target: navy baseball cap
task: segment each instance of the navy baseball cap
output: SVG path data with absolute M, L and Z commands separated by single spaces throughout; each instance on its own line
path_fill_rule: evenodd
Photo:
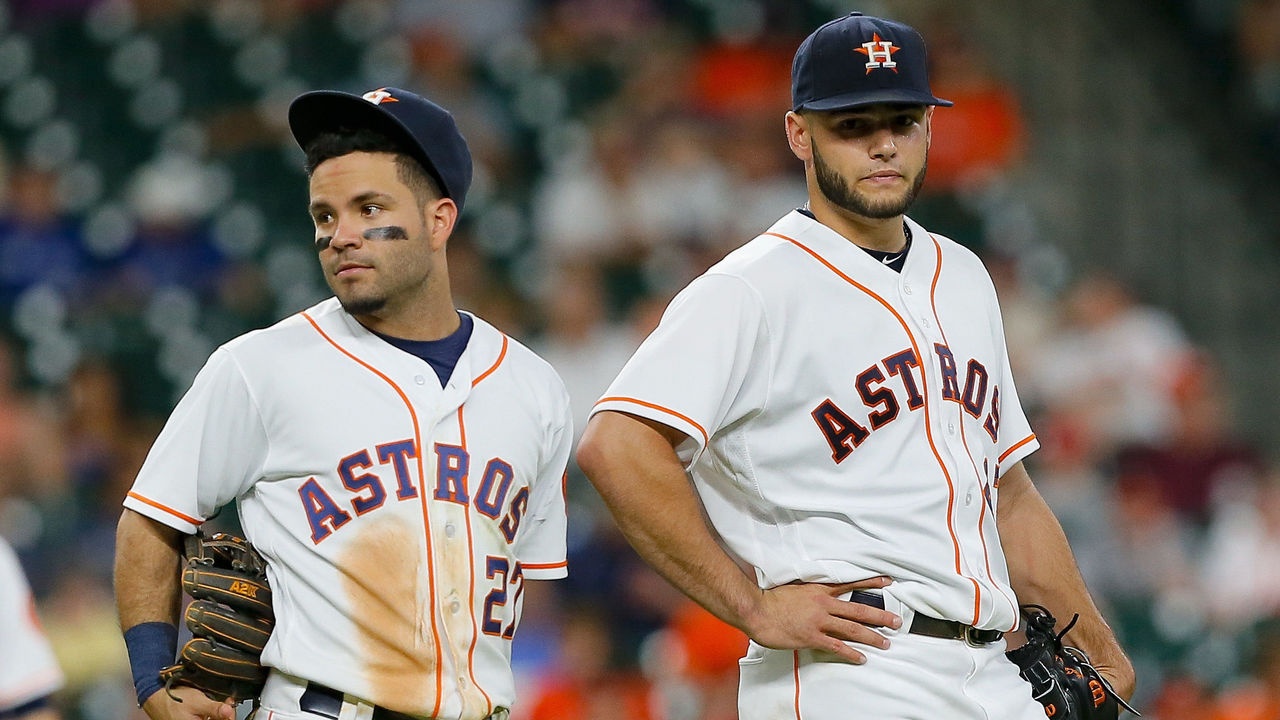
M 802 42 L 795 55 L 792 68 L 792 110 L 830 111 L 880 103 L 896 103 L 952 106 L 952 102 L 935 97 L 929 86 L 925 42 L 916 30 L 902 23 L 854 12 L 820 26 Z
M 312 91 L 295 98 L 289 107 L 288 120 L 294 138 L 303 149 L 321 133 L 346 129 L 368 128 L 378 130 L 403 143 L 405 148 L 439 184 L 444 195 L 454 200 L 460 211 L 472 179 L 473 166 L 470 151 L 451 114 L 442 107 L 412 92 L 392 87 L 385 87 L 360 95 L 336 91 Z

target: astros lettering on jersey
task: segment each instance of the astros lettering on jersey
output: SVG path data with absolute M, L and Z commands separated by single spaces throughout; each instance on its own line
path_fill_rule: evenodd
M 1005 631 L 1016 627 L 1018 614 L 996 528 L 998 474 L 1039 447 L 1020 406 L 1010 371 L 995 290 L 981 262 L 970 251 L 907 220 L 914 240 L 900 275 L 827 227 L 795 211 L 696 279 L 674 299 L 660 322 L 594 409 L 632 413 L 681 430 L 689 439 L 678 448 L 715 528 L 735 555 L 754 566 L 762 589 L 794 581 L 840 583 L 888 574 L 895 582 L 884 592 L 917 612 Z
M 467 347 L 443 390 L 430 365 L 371 334 L 331 298 L 274 326 L 235 339 L 215 352 L 173 413 L 142 468 L 125 506 L 189 534 L 226 502 L 237 499 L 245 534 L 268 560 L 277 625 L 262 657 L 264 664 L 396 711 L 434 718 L 480 719 L 515 700 L 510 655 L 527 579 L 552 579 L 566 576 L 564 473 L 573 436 L 567 394 L 557 374 L 532 352 L 477 318 Z

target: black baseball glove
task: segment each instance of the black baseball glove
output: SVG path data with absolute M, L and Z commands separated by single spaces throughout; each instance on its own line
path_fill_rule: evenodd
M 187 563 L 182 575 L 182 587 L 193 599 L 185 613 L 185 624 L 194 636 L 180 651 L 177 663 L 160 671 L 167 689 L 174 685 L 193 686 L 217 701 L 257 698 L 269 672 L 260 664 L 260 656 L 274 625 L 270 588 L 267 581 L 265 561 L 246 540 L 220 532 L 206 539 L 198 533 L 187 539 L 185 553 Z
M 1019 667 L 1020 675 L 1031 685 L 1033 697 L 1044 706 L 1047 717 L 1057 720 L 1117 720 L 1120 706 L 1136 715 L 1141 715 L 1115 693 L 1109 683 L 1092 665 L 1084 651 L 1063 644 L 1062 639 L 1078 619 L 1078 614 L 1058 633 L 1053 632 L 1056 620 L 1045 607 L 1037 605 L 1022 605 L 1022 614 L 1027 620 L 1025 645 L 1006 653 L 1007 657 Z

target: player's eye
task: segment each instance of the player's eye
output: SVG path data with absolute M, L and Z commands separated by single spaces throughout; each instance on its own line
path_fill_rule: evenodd
M 328 224 L 332 219 L 331 213 L 323 211 L 314 213 L 313 218 L 313 222 L 318 226 Z
M 380 206 L 369 204 L 361 207 L 362 214 L 367 217 L 371 217 L 377 215 L 381 210 Z

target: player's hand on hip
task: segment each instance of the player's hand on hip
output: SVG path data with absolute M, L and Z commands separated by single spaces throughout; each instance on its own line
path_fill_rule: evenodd
M 891 579 L 882 576 L 856 582 L 835 585 L 816 583 L 794 583 L 764 590 L 758 608 L 748 629 L 749 636 L 763 646 L 776 649 L 815 649 L 832 653 L 852 663 L 860 664 L 866 661 L 865 654 L 849 646 L 848 642 L 884 649 L 889 646 L 889 640 L 872 628 L 879 627 L 901 627 L 901 618 L 888 611 L 859 603 L 841 600 L 840 596 L 855 590 L 874 590 L 890 585 Z
M 176 686 L 167 691 L 163 689 L 152 694 L 143 705 L 143 709 L 152 720 L 236 720 L 235 704 L 230 700 L 220 702 L 209 697 L 194 687 Z

